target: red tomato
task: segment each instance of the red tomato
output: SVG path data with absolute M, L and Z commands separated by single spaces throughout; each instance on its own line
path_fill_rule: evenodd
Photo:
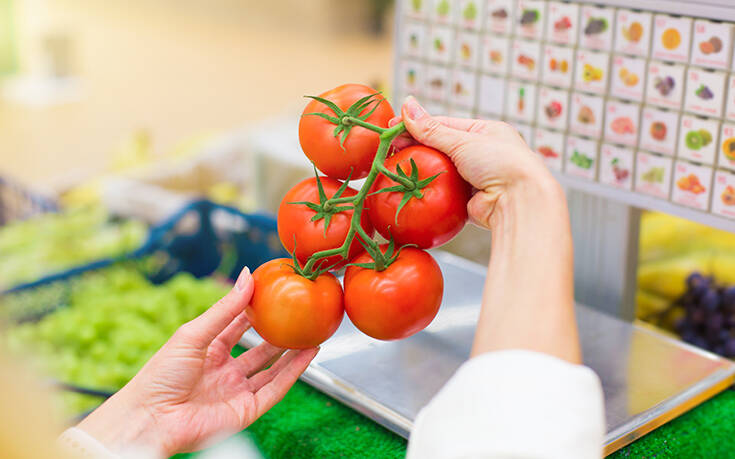
M 299 141 L 304 152 L 320 171 L 333 178 L 346 179 L 352 171 L 351 179 L 359 179 L 367 176 L 379 144 L 379 134 L 359 126 L 352 127 L 341 147 L 340 142 L 341 132 L 337 138 L 334 134 L 336 125 L 319 116 L 306 114 L 311 113 L 322 113 L 335 117 L 335 112 L 326 105 L 313 99 L 307 105 L 300 120 L 299 127 Z M 357 84 L 346 84 L 333 89 L 319 96 L 333 102 L 343 111 L 346 111 L 352 104 L 364 97 L 378 92 L 368 86 Z M 394 113 L 388 101 L 378 94 L 377 99 L 382 101 L 375 110 L 365 121 L 380 127 L 386 128 Z M 359 115 L 365 115 L 374 107 L 375 102 L 362 111 Z
M 318 213 L 303 204 L 289 204 L 295 202 L 305 202 L 320 203 L 316 178 L 309 178 L 302 181 L 289 190 L 283 199 L 278 210 L 277 223 L 279 237 L 286 250 L 293 254 L 295 241 L 296 256 L 302 266 L 313 253 L 320 251 L 339 247 L 343 244 L 350 228 L 350 223 L 353 213 L 351 209 L 332 214 L 326 233 L 324 231 L 325 218 L 311 222 L 312 217 Z M 327 199 L 333 197 L 343 183 L 337 180 L 326 177 L 319 177 Z M 339 255 L 335 255 L 321 260 L 317 263 L 316 267 L 325 267 L 330 266 L 344 259 Z M 356 237 L 350 246 L 348 258 L 352 259 L 364 250 Z M 368 235 L 373 236 L 374 230 L 365 211 L 361 216 L 361 225 Z M 357 190 L 347 187 L 340 197 L 347 197 L 357 195 Z
M 413 243 L 422 248 L 436 247 L 449 241 L 463 228 L 467 220 L 467 204 L 471 194 L 471 187 L 461 177 L 450 159 L 438 150 L 422 145 L 405 148 L 386 160 L 385 165 L 391 172 L 395 172 L 398 164 L 409 177 L 412 167 L 409 160 L 414 159 L 419 172 L 417 177 L 421 180 L 443 172 L 424 188 L 420 190 L 423 195 L 420 199 L 413 197 L 401 209 L 396 222 L 395 214 L 404 195 L 400 192 L 388 192 L 368 195 L 365 206 L 368 210 L 371 222 L 379 233 L 388 239 L 392 235 L 398 245 Z M 371 194 L 383 188 L 398 185 L 393 180 L 381 174 L 370 189 Z
M 396 260 L 387 268 L 381 272 L 357 266 L 348 266 L 344 277 L 345 293 L 345 309 L 353 324 L 364 333 L 376 339 L 387 340 L 403 339 L 420 331 L 429 325 L 438 312 L 441 303 L 443 291 L 443 277 L 436 261 L 426 251 L 408 247 L 403 249 Z M 355 263 L 369 263 L 373 261 L 366 252 L 356 259 Z
M 344 312 L 343 290 L 336 277 L 329 273 L 323 274 L 312 281 L 294 272 L 292 260 L 285 258 L 270 260 L 252 272 L 255 285 L 253 296 L 246 310 L 247 317 L 253 327 L 263 339 L 275 346 L 292 349 L 303 349 L 317 346 L 332 336 L 341 323 Z

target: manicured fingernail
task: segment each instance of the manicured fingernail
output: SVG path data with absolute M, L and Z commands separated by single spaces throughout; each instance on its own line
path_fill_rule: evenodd
M 423 108 L 413 96 L 407 96 L 404 102 L 404 106 L 406 109 L 406 113 L 409 119 L 416 120 L 426 115 L 426 112 Z
M 239 291 L 243 291 L 249 280 L 251 276 L 249 268 L 247 266 L 243 268 L 243 269 L 239 275 L 237 280 L 236 283 L 236 289 Z

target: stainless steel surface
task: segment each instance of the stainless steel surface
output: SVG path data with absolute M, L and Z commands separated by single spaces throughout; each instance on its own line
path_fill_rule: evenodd
M 483 267 L 438 250 L 435 254 L 445 278 L 445 292 L 443 305 L 437 317 L 426 330 L 406 340 L 395 342 L 383 342 L 372 339 L 356 330 L 346 318 L 335 335 L 322 346 L 322 350 L 301 379 L 338 399 L 404 437 L 408 437 L 413 421 L 420 410 L 468 357 L 480 304 L 485 272 Z M 699 403 L 733 381 L 735 365 L 729 361 L 692 347 L 640 326 L 631 324 L 579 305 L 577 315 L 585 361 L 601 378 L 605 395 L 608 453 L 677 415 L 693 403 Z M 253 331 L 243 337 L 243 345 L 251 346 L 261 341 Z
M 573 189 L 567 189 L 566 193 L 571 221 L 571 226 L 574 243 L 574 259 L 575 301 L 630 322 L 635 318 L 635 301 L 640 215 L 641 211 L 637 208 Z

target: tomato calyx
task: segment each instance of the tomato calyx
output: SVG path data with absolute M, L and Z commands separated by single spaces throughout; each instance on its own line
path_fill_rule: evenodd
M 292 265 L 284 264 L 291 268 L 295 273 L 311 281 L 313 281 L 323 274 L 328 272 L 334 268 L 341 263 L 341 260 L 331 265 L 324 267 L 318 267 L 314 269 L 308 266 L 301 267 L 296 256 L 295 241 L 294 239 L 294 249 L 292 254 L 291 252 Z
M 413 158 L 410 159 L 411 169 L 410 176 L 405 173 L 399 164 L 396 165 L 396 173 L 392 172 L 382 164 L 378 167 L 381 173 L 394 181 L 398 183 L 398 185 L 387 187 L 372 193 L 370 195 L 389 192 L 399 192 L 404 194 L 397 208 L 395 216 L 395 224 L 398 224 L 398 216 L 403 207 L 413 198 L 420 199 L 424 198 L 421 190 L 426 187 L 440 175 L 445 171 L 440 172 L 430 177 L 420 180 L 418 168 Z
M 354 209 L 354 205 L 338 205 L 342 203 L 348 203 L 353 204 L 354 200 L 354 196 L 342 197 L 342 195 L 348 186 L 351 174 L 341 185 L 331 198 L 327 198 L 319 174 L 314 168 L 319 199 L 319 203 L 315 203 L 310 201 L 299 201 L 289 202 L 290 205 L 303 205 L 316 213 L 309 221 L 314 222 L 324 218 L 324 233 L 325 237 L 333 215 L 340 212 Z
M 306 96 L 327 106 L 334 112 L 335 116 L 332 116 L 326 113 L 317 112 L 307 113 L 301 116 L 318 116 L 325 119 L 336 126 L 332 135 L 339 138 L 340 147 L 345 151 L 344 142 L 354 126 L 360 126 L 382 134 L 386 130 L 365 121 L 367 120 L 385 99 L 380 97 L 381 92 L 376 92 L 358 100 L 350 106 L 347 110 L 343 110 L 333 102 L 327 99 L 316 96 Z M 366 114 L 360 115 L 364 110 L 368 108 L 371 104 L 375 104 Z
M 345 266 L 355 266 L 367 269 L 371 269 L 377 271 L 382 271 L 389 267 L 394 262 L 397 260 L 402 250 L 407 247 L 416 247 L 416 244 L 407 244 L 399 247 L 397 251 L 395 249 L 395 241 L 392 235 L 384 253 L 377 243 L 362 242 L 364 241 L 359 240 L 362 245 L 373 260 L 373 263 L 350 263 Z

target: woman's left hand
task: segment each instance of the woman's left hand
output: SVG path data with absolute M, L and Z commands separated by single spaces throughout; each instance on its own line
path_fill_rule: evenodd
M 181 326 L 169 341 L 155 354 L 129 383 L 80 423 L 78 427 L 97 439 L 112 452 L 123 453 L 135 450 L 161 456 L 200 449 L 215 441 L 245 428 L 282 399 L 318 352 L 318 348 L 287 351 L 264 343 L 235 358 L 230 355 L 232 349 L 250 325 L 243 311 L 253 295 L 254 282 L 246 267 L 231 291 L 199 317 Z

